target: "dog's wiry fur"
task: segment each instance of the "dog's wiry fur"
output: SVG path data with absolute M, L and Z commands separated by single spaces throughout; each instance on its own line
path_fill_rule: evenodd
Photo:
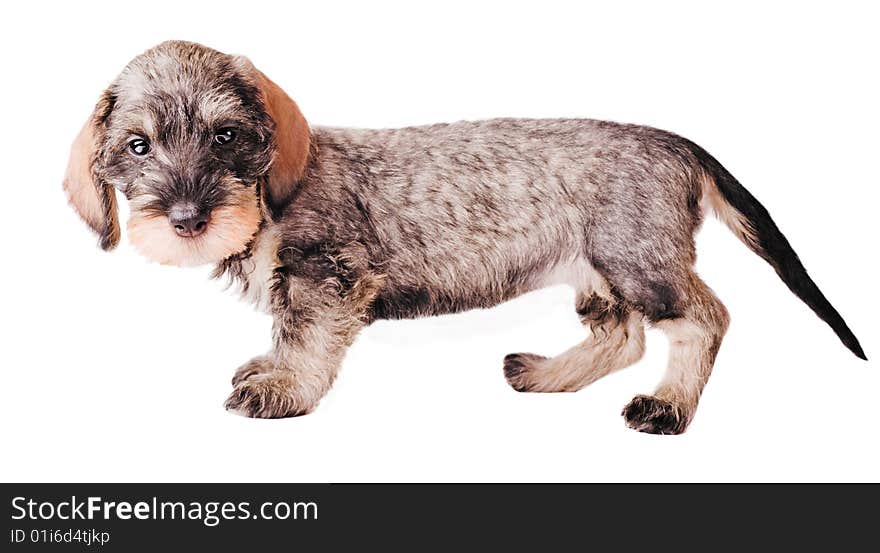
M 623 411 L 628 426 L 651 433 L 682 433 L 691 421 L 728 324 L 727 310 L 694 272 L 694 236 L 706 210 L 713 210 L 752 249 L 770 262 L 793 291 L 830 324 L 849 348 L 864 358 L 858 342 L 809 277 L 763 207 L 703 149 L 681 137 L 652 128 L 590 120 L 539 120 L 505 119 L 380 130 L 309 127 L 293 100 L 245 59 L 186 42 L 166 42 L 136 58 L 109 87 L 74 146 L 65 183 L 72 203 L 109 249 L 119 240 L 112 189 L 120 190 L 130 201 L 129 237 L 142 254 L 164 263 L 187 265 L 211 262 L 240 285 L 243 294 L 274 316 L 272 351 L 247 363 L 236 372 L 227 406 L 255 417 L 287 417 L 311 412 L 332 384 L 347 349 L 361 328 L 377 319 L 418 317 L 488 307 L 550 284 L 565 282 L 577 290 L 577 311 L 590 332 L 584 341 L 554 358 L 514 353 L 504 359 L 504 374 L 516 391 L 574 391 L 639 360 L 643 354 L 645 322 L 664 330 L 670 339 L 669 369 L 652 396 L 637 396 Z M 185 199 L 212 214 L 206 233 L 192 239 L 176 235 L 167 221 L 170 206 Z M 211 139 L 220 127 L 236 129 L 237 139 L 221 149 Z M 151 142 L 149 155 L 133 156 L 126 146 L 134 135 Z

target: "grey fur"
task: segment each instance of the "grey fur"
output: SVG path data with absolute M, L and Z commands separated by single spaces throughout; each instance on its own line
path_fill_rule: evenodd
M 582 259 L 601 271 L 625 301 L 648 311 L 655 320 L 674 313 L 679 300 L 674 296 L 675 283 L 685 279 L 695 258 L 692 234 L 700 222 L 700 167 L 692 155 L 677 145 L 677 137 L 654 129 L 589 120 L 528 120 L 504 119 L 389 130 L 357 130 L 318 128 L 313 130 L 314 157 L 299 192 L 279 225 L 299 250 L 345 251 L 346 244 L 358 242 L 365 248 L 370 264 L 388 280 L 372 309 L 378 316 L 400 318 L 437 314 L 490 306 L 540 286 L 544 277 L 559 264 Z
M 377 319 L 418 317 L 488 307 L 555 282 L 567 282 L 578 290 L 578 312 L 592 332 L 583 343 L 554 358 L 519 353 L 505 358 L 505 376 L 520 391 L 573 391 L 638 360 L 644 350 L 643 324 L 653 323 L 670 334 L 670 369 L 653 396 L 638 396 L 623 412 L 629 426 L 653 433 L 683 433 L 692 418 L 729 321 L 725 308 L 694 272 L 694 236 L 706 209 L 714 208 L 753 250 L 762 247 L 752 225 L 720 196 L 702 150 L 680 136 L 652 128 L 585 119 L 545 120 L 504 119 L 379 130 L 312 127 L 305 171 L 277 198 L 258 197 L 261 184 L 265 191 L 278 131 L 246 62 L 191 43 L 167 42 L 133 61 L 104 97 L 115 105 L 99 122 L 96 174 L 125 193 L 136 210 L 162 214 L 179 198 L 216 205 L 260 205 L 260 224 L 218 262 L 216 276 L 227 275 L 274 317 L 274 349 L 239 368 L 227 406 L 255 417 L 290 417 L 311 411 L 332 384 L 346 350 L 362 327 Z M 133 159 L 122 146 L 133 128 L 151 136 L 164 158 Z M 237 126 L 242 136 L 232 153 L 217 154 L 206 141 L 218 124 Z
M 512 385 L 522 391 L 572 391 L 639 359 L 642 351 L 640 315 L 632 327 L 618 322 L 632 309 L 652 322 L 683 317 L 697 322 L 706 354 L 693 371 L 706 376 L 684 391 L 674 387 L 667 395 L 683 404 L 672 430 L 683 430 L 691 418 L 717 347 L 726 327 L 726 312 L 691 270 L 695 258 L 693 235 L 701 220 L 702 171 L 695 157 L 671 134 L 653 129 L 588 120 L 520 120 L 508 119 L 385 130 L 313 128 L 311 165 L 275 226 L 280 236 L 280 265 L 275 276 L 276 349 L 298 341 L 304 349 L 312 338 L 299 338 L 327 310 L 333 311 L 331 326 L 339 319 L 366 323 L 377 318 L 408 318 L 488 307 L 556 281 L 553 274 L 562 270 L 564 280 L 591 297 L 599 280 L 600 305 L 581 304 L 584 320 L 602 319 L 606 330 L 550 363 L 537 356 L 506 358 L 505 370 Z M 342 299 L 363 281 L 382 281 L 370 302 L 353 302 L 354 311 L 324 304 L 314 311 L 304 309 L 305 302 L 288 303 L 289 296 L 311 297 L 314 289 L 326 288 Z M 632 422 L 634 428 L 670 432 L 653 424 L 658 420 L 649 415 L 648 421 Z M 513 358 L 518 361 L 515 377 L 510 371 Z M 606 310 L 616 310 L 618 319 L 606 316 Z M 315 357 L 300 350 L 296 357 Z

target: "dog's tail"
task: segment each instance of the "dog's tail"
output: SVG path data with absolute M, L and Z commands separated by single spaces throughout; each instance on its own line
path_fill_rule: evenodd
M 711 178 L 704 186 L 703 195 L 718 216 L 737 236 L 748 247 L 771 265 L 788 288 L 831 327 L 845 346 L 861 359 L 868 360 L 859 342 L 842 317 L 826 298 L 808 274 L 798 256 L 772 219 L 764 206 L 747 190 L 712 156 L 701 147 L 688 141 L 689 148 L 698 159 Z

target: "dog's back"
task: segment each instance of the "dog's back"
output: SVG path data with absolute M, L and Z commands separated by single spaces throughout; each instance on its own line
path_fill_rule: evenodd
M 373 258 L 388 279 L 387 292 L 378 298 L 373 311 L 380 317 L 409 317 L 485 307 L 552 282 L 584 278 L 594 263 L 604 264 L 603 250 L 606 246 L 639 258 L 655 258 L 659 264 L 688 263 L 693 259 L 692 235 L 701 218 L 699 172 L 674 135 L 653 129 L 584 119 L 500 119 L 384 130 L 313 128 L 316 155 L 301 195 L 289 208 L 285 224 L 294 226 L 284 234 L 303 236 L 304 212 L 320 207 L 334 193 L 333 205 L 350 207 L 333 222 L 320 215 L 320 227 L 335 226 L 334 235 L 368 236 Z M 657 235 L 672 239 L 657 248 Z

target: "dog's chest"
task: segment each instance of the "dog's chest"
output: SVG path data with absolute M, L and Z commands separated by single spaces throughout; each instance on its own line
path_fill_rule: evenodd
M 242 260 L 239 277 L 240 291 L 242 298 L 252 303 L 261 311 L 269 312 L 271 305 L 271 290 L 274 272 L 279 265 L 278 254 L 279 239 L 275 229 L 269 228 L 263 230 L 257 237 L 252 246 L 250 256 Z

